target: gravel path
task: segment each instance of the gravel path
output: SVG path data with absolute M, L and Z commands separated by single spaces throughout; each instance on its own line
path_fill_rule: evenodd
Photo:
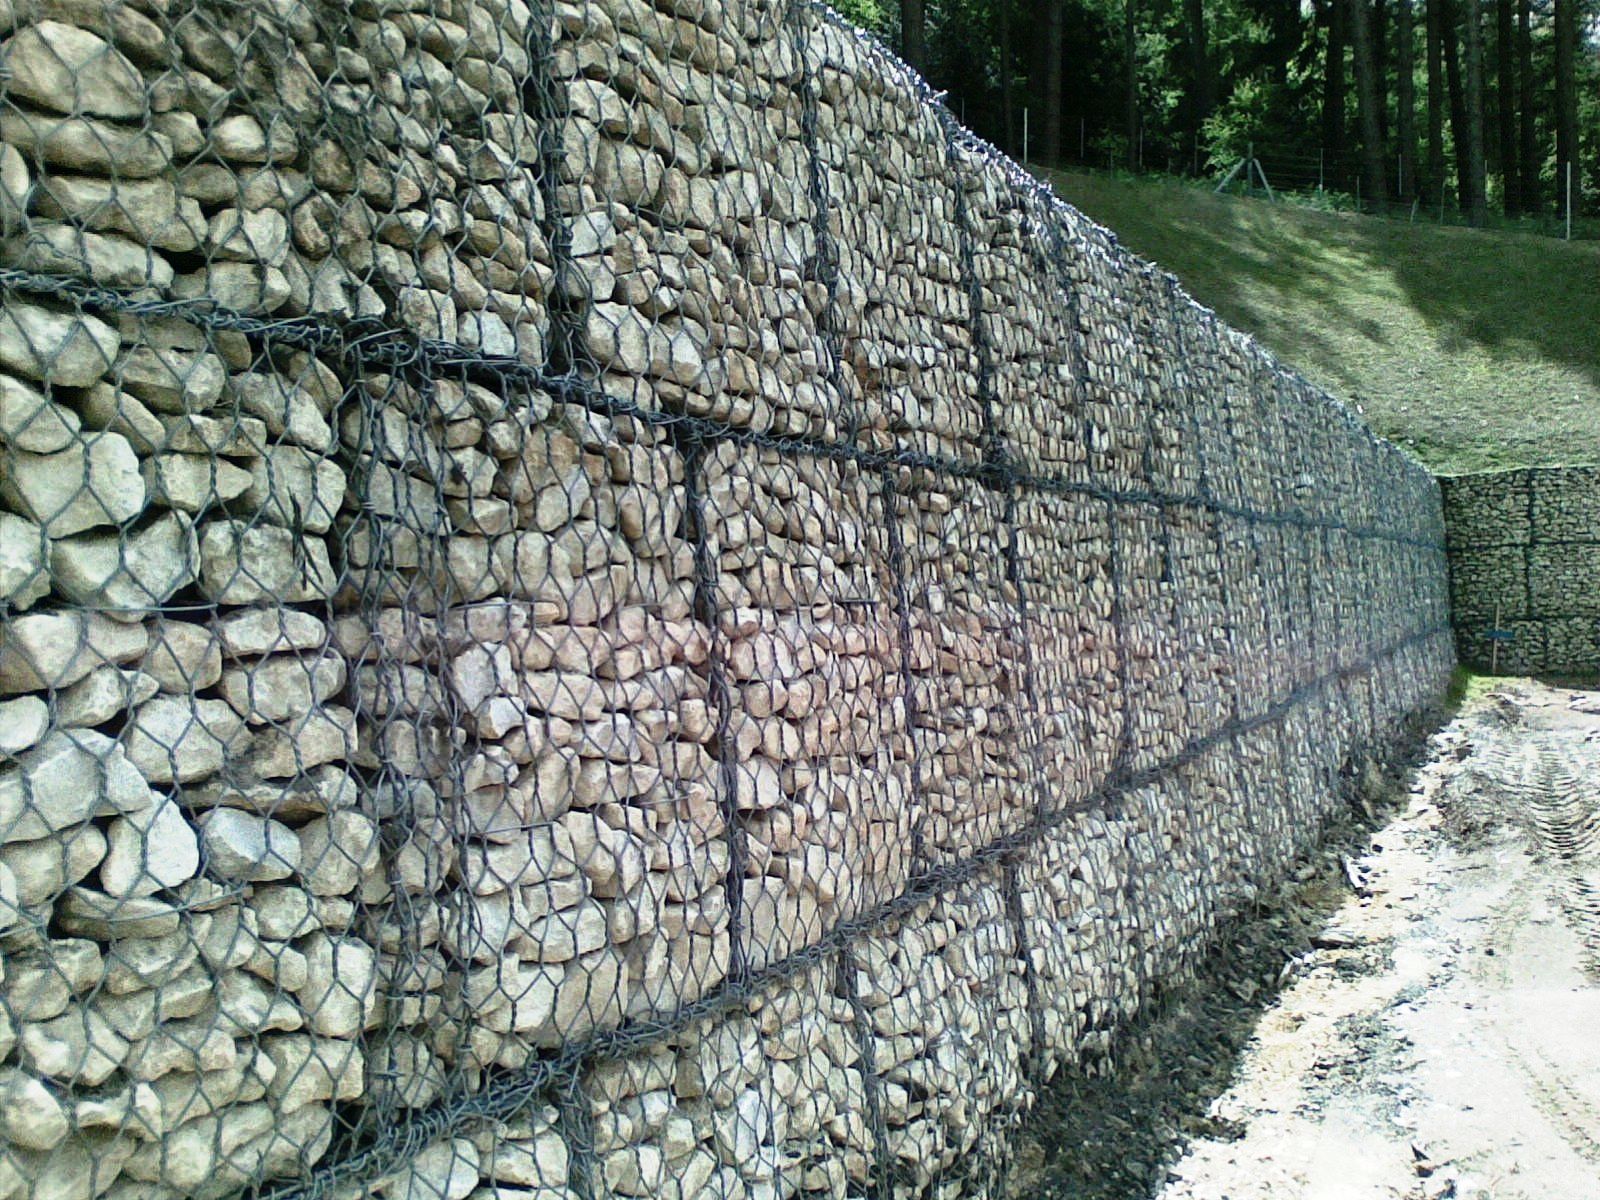
M 1082 1200 L 1447 1200 L 1593 1200 L 1600 1195 L 1600 696 L 1515 681 L 1477 698 L 1430 740 L 1428 757 L 1367 820 L 1336 830 L 1321 852 L 1228 943 L 1204 984 L 1174 996 L 1123 1043 L 1115 1071 L 1103 1064 L 1058 1082 L 1041 1104 L 1012 1191 L 1017 1196 Z

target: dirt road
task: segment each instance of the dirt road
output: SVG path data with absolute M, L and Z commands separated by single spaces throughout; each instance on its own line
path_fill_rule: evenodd
M 1307 869 L 1208 982 L 1175 999 L 1142 1033 L 1115 1077 L 1075 1080 L 1043 1105 L 1039 1121 L 1061 1154 L 1025 1156 L 1015 1194 L 1095 1200 L 1154 1196 L 1180 1200 L 1600 1200 L 1600 693 L 1578 693 L 1518 681 L 1473 699 L 1430 743 L 1430 758 L 1408 778 L 1409 794 L 1372 830 L 1350 832 Z

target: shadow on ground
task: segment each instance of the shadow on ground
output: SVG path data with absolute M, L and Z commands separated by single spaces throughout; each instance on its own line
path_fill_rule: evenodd
M 1327 928 L 1330 916 L 1353 894 L 1345 859 L 1364 851 L 1370 835 L 1394 813 L 1405 793 L 1401 781 L 1418 758 L 1410 756 L 1387 775 L 1374 775 L 1353 792 L 1352 805 L 1332 820 L 1317 847 L 1300 861 L 1287 879 L 1225 930 L 1191 982 L 1162 993 L 1114 1043 L 1109 1057 L 1060 1071 L 1046 1086 L 1020 1136 L 1008 1194 L 1018 1200 L 1143 1200 L 1159 1191 L 1187 1143 L 1196 1137 L 1228 1141 L 1244 1133 L 1210 1114 L 1211 1102 L 1227 1090 L 1260 1018 L 1319 945 L 1338 945 L 1338 932 Z M 1386 945 L 1364 947 L 1362 956 L 1387 954 Z M 1370 967 L 1351 959 L 1352 969 Z

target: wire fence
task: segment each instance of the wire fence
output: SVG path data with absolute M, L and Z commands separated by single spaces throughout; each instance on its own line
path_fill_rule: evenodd
M 1008 1132 L 1058 1064 L 1103 1045 L 1115 1023 L 1311 836 L 1350 766 L 1435 693 L 1450 660 L 1438 494 L 1427 474 L 962 129 L 880 46 L 816 5 L 450 0 L 324 4 L 99 1 L 8 9 L 0 57 L 0 829 L 0 1195 L 41 1200 L 367 1196 L 431 1200 L 1005 1194 Z
M 1425 164 L 1407 164 L 1392 153 L 1384 159 L 1384 196 L 1364 195 L 1366 172 L 1360 151 L 1327 152 L 1269 138 L 1242 143 L 1236 152 L 1216 156 L 1193 136 L 1134 138 L 1131 149 L 1125 128 L 1097 116 L 1063 116 L 1061 156 L 1056 167 L 1100 173 L 1179 178 L 1212 188 L 1223 186 L 1230 194 L 1294 203 L 1331 211 L 1362 212 L 1412 224 L 1471 226 L 1470 213 L 1460 202 L 1454 163 L 1447 163 L 1442 184 L 1428 181 Z M 1587 212 L 1582 172 L 1561 162 L 1548 164 L 1550 178 L 1543 180 L 1537 212 L 1504 212 L 1498 189 L 1507 185 L 1498 172 L 1491 172 L 1486 227 L 1566 239 L 1591 240 L 1600 236 L 1600 221 Z M 1567 220 L 1567 187 L 1572 188 L 1572 217 Z

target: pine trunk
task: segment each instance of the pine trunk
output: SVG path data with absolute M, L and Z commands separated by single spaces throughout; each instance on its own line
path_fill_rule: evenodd
M 926 67 L 925 23 L 925 0 L 900 0 L 901 36 L 901 56 L 907 64 L 920 73 L 925 73 Z
M 1445 92 L 1442 46 L 1442 27 L 1441 0 L 1425 0 L 1425 28 L 1427 71 L 1427 181 L 1426 198 L 1430 205 L 1440 203 L 1445 190 L 1443 135 Z
M 1518 53 L 1520 137 L 1519 161 L 1521 211 L 1536 215 L 1541 209 L 1540 163 L 1535 122 L 1535 85 L 1532 63 L 1531 0 L 1518 0 Z
M 1346 26 L 1344 0 L 1329 0 L 1326 9 L 1327 32 L 1322 115 L 1322 143 L 1325 161 L 1325 172 L 1330 182 L 1337 188 L 1346 187 L 1346 74 L 1345 70 Z
M 1397 80 L 1397 131 L 1399 158 L 1398 194 L 1403 198 L 1411 198 L 1417 194 L 1416 168 L 1417 148 L 1415 121 L 1415 54 L 1412 0 L 1396 0 L 1396 48 L 1395 61 Z
M 1127 166 L 1130 171 L 1137 171 L 1140 165 L 1137 57 L 1136 0 L 1124 0 L 1125 109 L 1124 118 L 1124 130 L 1127 143 Z
M 1362 140 L 1363 196 L 1365 204 L 1377 211 L 1381 211 L 1386 197 L 1384 142 L 1378 117 L 1378 103 L 1367 0 L 1346 0 L 1357 85 L 1358 111 Z
M 1515 61 L 1513 0 L 1496 0 L 1497 111 L 1500 163 L 1505 212 L 1511 216 L 1520 211 L 1520 178 L 1518 168 L 1516 114 L 1517 95 Z
M 1558 212 L 1565 218 L 1568 199 L 1568 164 L 1576 164 L 1578 149 L 1576 94 L 1575 84 L 1576 24 L 1577 0 L 1555 0 L 1554 13 L 1556 62 L 1555 100 L 1556 104 L 1556 187 Z M 1572 168 L 1572 195 L 1575 202 L 1578 176 L 1576 166 Z
M 1468 177 L 1467 148 L 1469 140 L 1466 104 L 1462 81 L 1456 6 L 1449 0 L 1441 0 L 1440 22 L 1442 47 L 1449 94 L 1451 139 L 1456 168 L 1457 193 L 1458 205 L 1463 212 L 1468 210 L 1470 199 L 1470 186 Z
M 1487 218 L 1486 175 L 1484 147 L 1484 62 L 1480 0 L 1463 0 L 1466 61 L 1466 94 L 1468 137 L 1466 150 L 1468 193 L 1466 202 L 1469 224 L 1480 227 Z

